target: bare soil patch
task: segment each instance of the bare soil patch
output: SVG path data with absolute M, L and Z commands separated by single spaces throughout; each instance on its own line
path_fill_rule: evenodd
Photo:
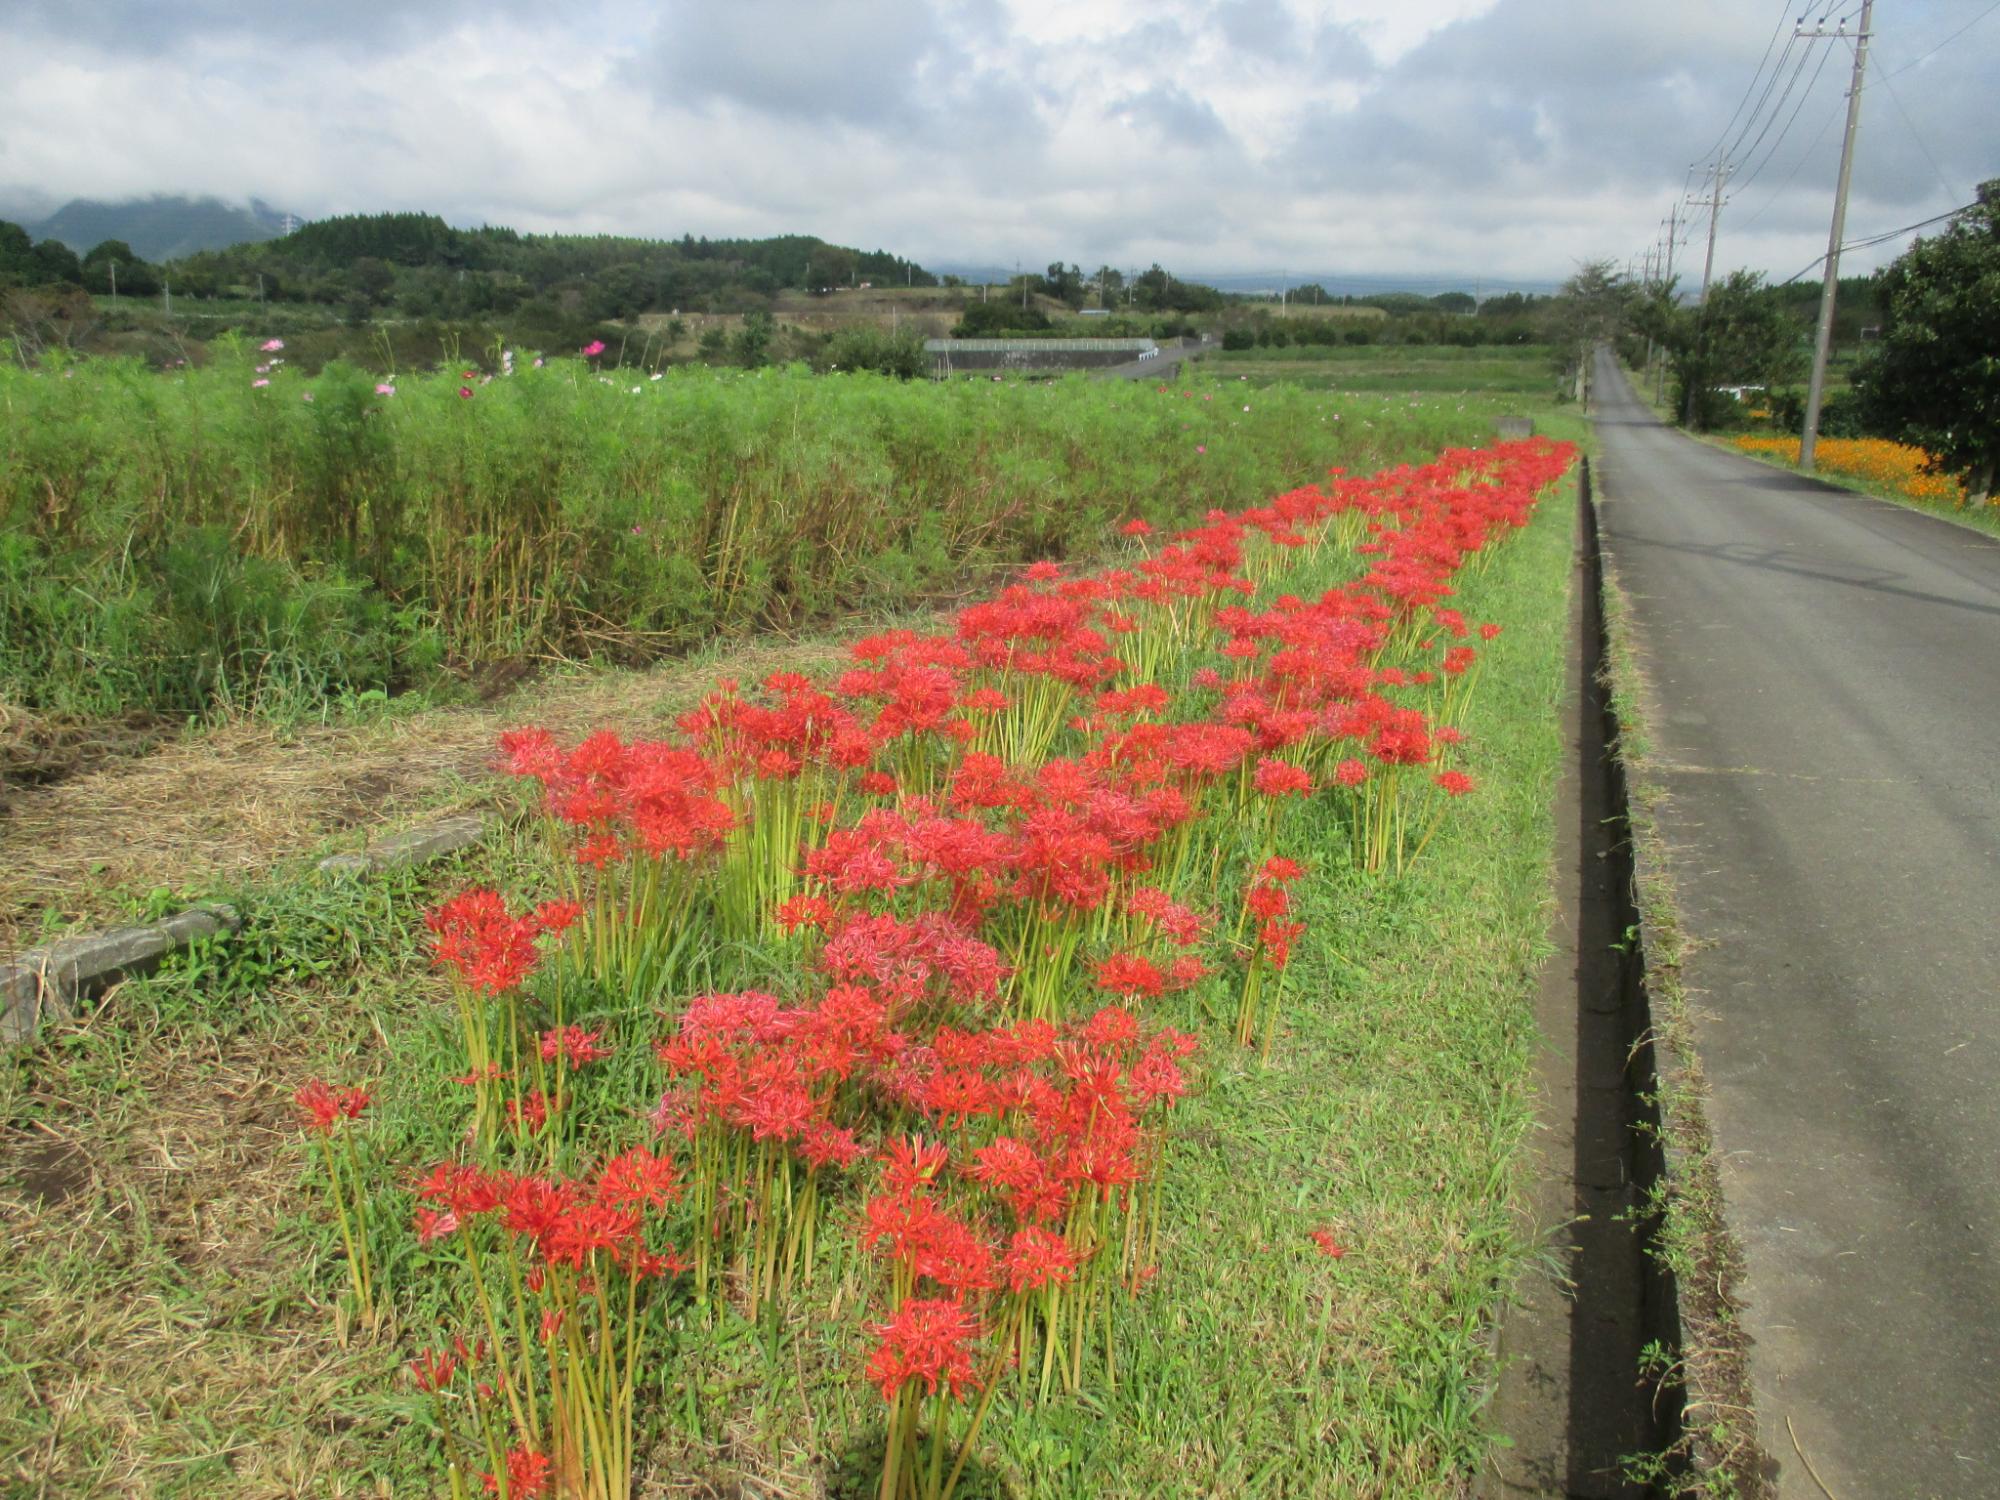
M 171 743 L 141 740 L 121 754 L 107 747 L 89 769 L 41 784 L 17 786 L 0 801 L 0 953 L 30 947 L 52 928 L 124 920 L 150 890 L 193 892 L 297 857 L 342 834 L 366 835 L 417 815 L 475 808 L 491 797 L 485 777 L 501 730 L 533 722 L 572 735 L 605 727 L 624 734 L 656 731 L 696 700 L 720 674 L 752 680 L 782 669 L 815 670 L 841 656 L 851 632 L 799 640 L 765 639 L 734 647 L 727 655 L 675 661 L 642 671 L 591 670 L 512 684 L 488 702 L 360 722 L 279 729 L 253 722 L 228 725 Z

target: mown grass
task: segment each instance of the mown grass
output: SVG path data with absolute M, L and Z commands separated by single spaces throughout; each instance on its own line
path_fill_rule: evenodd
M 990 1421 L 972 1493 L 1046 1496 L 1184 1494 L 1457 1494 L 1482 1451 L 1483 1333 L 1514 1258 L 1507 1173 L 1528 1116 L 1523 1090 L 1532 976 L 1544 926 L 1570 513 L 1559 497 L 1463 588 L 1467 612 L 1502 622 L 1467 722 L 1481 794 L 1457 805 L 1423 858 L 1401 882 L 1367 883 L 1346 866 L 1343 833 L 1323 817 L 1292 849 L 1316 867 L 1275 1066 L 1244 1063 L 1215 1041 L 1174 1136 L 1160 1280 L 1120 1317 L 1118 1389 Z M 382 1231 L 401 1324 L 377 1343 L 339 1344 L 329 1309 L 340 1287 L 335 1238 L 290 1119 L 289 1091 L 308 1073 L 379 1081 L 378 1139 L 386 1158 L 407 1162 L 449 1146 L 450 1010 L 415 941 L 419 909 L 473 879 L 523 893 L 549 888 L 540 846 L 511 839 L 433 872 L 331 886 L 297 872 L 229 890 L 246 915 L 245 933 L 124 987 L 92 1022 L 59 1032 L 42 1055 L 16 1060 L 4 1083 L 6 1260 L 0 1267 L 0 1442 L 11 1483 L 61 1494 L 416 1494 L 437 1492 L 437 1477 L 396 1364 L 446 1328 L 420 1253 L 400 1224 Z M 660 1352 L 648 1403 L 652 1457 L 642 1493 L 841 1494 L 879 1450 L 879 1400 L 860 1378 L 855 1319 L 836 1310 L 771 1335 L 725 1319 Z M 833 1243 L 825 1283 L 852 1308 L 870 1277 Z M 1332 1261 L 1306 1235 L 1331 1228 L 1349 1253 Z

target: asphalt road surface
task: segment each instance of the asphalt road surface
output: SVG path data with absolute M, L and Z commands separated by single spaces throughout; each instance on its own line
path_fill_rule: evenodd
M 1606 552 L 1630 598 L 1639 658 L 1654 694 L 1651 747 L 1666 796 L 1662 827 L 1694 953 L 1687 970 L 1729 1222 L 1745 1250 L 1750 1367 L 1762 1436 L 1784 1497 L 2000 1497 L 2000 540 L 1718 451 L 1662 427 L 1606 355 L 1598 356 L 1600 499 Z
M 1097 379 L 1143 380 L 1148 378 L 1178 379 L 1181 365 L 1187 360 L 1219 348 L 1221 344 L 1202 339 L 1190 344 L 1161 345 L 1160 353 L 1156 357 L 1103 368 L 1095 372 Z

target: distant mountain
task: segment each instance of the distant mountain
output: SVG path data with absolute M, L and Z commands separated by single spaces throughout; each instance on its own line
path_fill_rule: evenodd
M 287 216 L 254 198 L 247 206 L 230 204 L 212 197 L 157 196 L 111 203 L 82 199 L 72 200 L 43 221 L 22 225 L 34 239 L 55 238 L 80 254 L 107 239 L 124 240 L 139 257 L 152 262 L 169 261 L 202 251 L 273 239 L 286 232 Z

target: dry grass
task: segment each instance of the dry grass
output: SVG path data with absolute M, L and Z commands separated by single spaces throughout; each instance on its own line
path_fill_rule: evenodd
M 246 1032 L 229 1038 L 176 1036 L 153 1015 L 116 1037 L 74 1047 L 16 1076 L 8 1092 L 10 1129 L 0 1136 L 1 1342 L 9 1368 L 0 1422 L 0 1489 L 12 1494 L 141 1496 L 209 1493 L 224 1473 L 240 1496 L 368 1494 L 344 1477 L 350 1396 L 358 1380 L 382 1381 L 387 1372 L 385 1346 L 347 1352 L 327 1339 L 328 1311 L 302 1292 L 314 1274 L 276 1244 L 282 1213 L 298 1200 L 299 1158 L 288 1098 L 310 1035 Z M 120 1086 L 105 1089 L 95 1075 L 116 1067 Z
M 478 806 L 491 794 L 484 778 L 500 731 L 533 722 L 566 734 L 606 727 L 625 734 L 655 730 L 689 705 L 721 674 L 753 680 L 779 669 L 815 670 L 837 658 L 856 629 L 798 640 L 764 639 L 715 655 L 639 671 L 588 671 L 541 680 L 485 705 L 427 710 L 365 722 L 279 730 L 253 721 L 224 726 L 164 746 L 141 758 L 114 758 L 58 783 L 15 789 L 0 814 L 0 954 L 34 945 L 50 927 L 117 921 L 129 913 L 132 900 L 155 888 L 198 889 L 270 868 L 341 837 L 356 847 L 371 834 L 415 816 Z

